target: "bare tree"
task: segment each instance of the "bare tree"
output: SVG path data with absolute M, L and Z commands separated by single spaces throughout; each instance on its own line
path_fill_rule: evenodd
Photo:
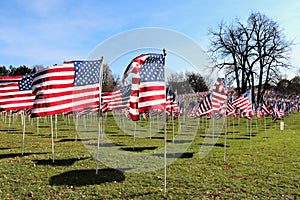
M 292 42 L 286 40 L 282 29 L 280 29 L 278 23 L 269 18 L 265 15 L 260 13 L 252 13 L 249 17 L 245 25 L 238 20 L 234 21 L 231 25 L 220 24 L 217 31 L 210 30 L 209 32 L 211 37 L 211 47 L 209 51 L 216 62 L 219 69 L 224 69 L 228 75 L 235 78 L 238 93 L 241 94 L 250 88 L 252 88 L 252 98 L 253 102 L 260 102 L 268 84 L 280 75 L 280 69 L 290 67 L 288 63 L 290 48 Z M 254 86 L 257 83 L 258 94 L 254 100 Z

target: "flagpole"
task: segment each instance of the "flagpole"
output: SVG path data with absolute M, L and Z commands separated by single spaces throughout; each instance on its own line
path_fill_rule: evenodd
M 98 167 L 99 153 L 100 145 L 101 129 L 101 120 L 102 114 L 101 105 L 102 91 L 102 87 L 103 71 L 103 62 L 104 58 L 102 55 L 100 62 L 101 62 L 100 65 L 99 83 L 99 101 L 98 118 L 98 135 L 97 144 L 96 161 L 96 174 L 98 174 Z
M 227 136 L 227 119 L 226 112 L 228 101 L 226 98 L 225 112 L 225 116 L 224 114 L 225 120 L 224 124 L 225 122 L 224 135 L 225 133 L 224 138 L 224 155 L 223 159 L 225 163 L 226 159 L 226 144 L 227 140 L 226 142 Z M 227 93 L 227 75 L 225 75 L 225 90 Z M 227 97 L 228 99 L 228 96 Z
M 164 107 L 164 192 L 166 192 L 167 178 L 167 139 L 166 122 L 166 118 L 167 120 L 166 113 L 166 107 Z M 165 90 L 166 88 L 166 71 L 165 58 L 167 54 L 166 53 L 166 49 L 163 49 L 164 65 L 164 80 Z
M 50 125 L 51 137 L 52 151 L 52 161 L 54 164 L 54 143 L 53 128 L 52 115 L 50 115 Z
M 25 134 L 25 121 L 26 123 L 24 113 L 25 112 L 21 111 L 21 115 L 22 125 L 22 156 L 24 153 L 24 148 Z

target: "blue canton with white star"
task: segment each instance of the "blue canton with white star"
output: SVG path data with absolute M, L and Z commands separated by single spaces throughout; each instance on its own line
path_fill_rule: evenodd
M 18 86 L 20 91 L 32 90 L 33 74 L 25 74 L 27 75 L 22 75 L 22 79 L 19 81 L 18 82 Z
M 74 61 L 75 72 L 74 81 L 74 86 L 82 86 L 95 84 L 99 83 L 100 70 L 101 62 L 100 60 L 96 60 L 94 61 Z
M 155 81 L 159 82 L 163 82 L 164 80 L 164 58 L 162 54 L 149 54 L 148 58 L 146 59 L 140 68 L 140 82 L 155 82 Z

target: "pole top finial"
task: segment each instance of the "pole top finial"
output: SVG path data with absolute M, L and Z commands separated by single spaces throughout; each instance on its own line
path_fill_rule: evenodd
M 166 56 L 167 52 L 166 54 L 166 49 L 164 47 L 163 52 L 163 56 Z

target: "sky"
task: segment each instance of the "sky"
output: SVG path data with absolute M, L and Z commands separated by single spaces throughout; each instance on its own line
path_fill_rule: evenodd
M 10 0 L 8 1 L 0 1 L 0 66 L 8 66 L 12 65 L 16 67 L 23 65 L 30 67 L 37 65 L 50 66 L 68 60 L 84 59 L 100 44 L 121 33 L 136 29 L 154 27 L 175 31 L 184 35 L 194 41 L 206 52 L 209 47 L 209 39 L 208 30 L 217 28 L 220 22 L 230 23 L 236 19 L 246 20 L 252 12 L 262 12 L 279 24 L 288 40 L 293 40 L 293 43 L 290 63 L 297 68 L 284 72 L 288 74 L 295 74 L 300 65 L 300 18 L 300 0 L 294 0 L 285 1 L 279 0 L 253 0 L 249 1 L 233 0 L 212 0 L 208 1 L 200 0 L 155 0 L 151 1 L 119 0 L 102 1 L 98 0 L 87 0 L 83 1 L 73 0 Z M 124 68 L 129 64 L 124 62 Z

